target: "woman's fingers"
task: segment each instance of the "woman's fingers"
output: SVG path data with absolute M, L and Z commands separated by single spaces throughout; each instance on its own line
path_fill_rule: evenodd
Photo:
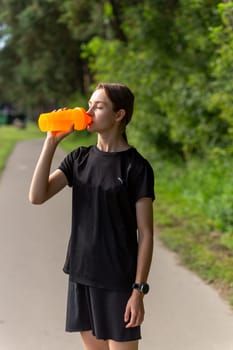
M 142 324 L 144 317 L 144 315 L 139 312 L 137 313 L 132 312 L 130 315 L 130 321 L 127 323 L 126 328 L 129 328 L 139 326 Z
M 131 297 L 128 302 L 126 307 L 124 319 L 127 324 L 126 323 L 126 328 L 135 327 L 141 325 L 144 319 L 144 310 L 143 301 L 139 298 L 140 299 L 136 298 L 136 299 Z
M 74 130 L 74 125 L 72 125 L 69 130 L 65 132 L 63 131 L 50 131 L 48 132 L 48 136 L 51 137 L 56 138 L 58 142 L 60 141 L 67 136 L 71 134 Z

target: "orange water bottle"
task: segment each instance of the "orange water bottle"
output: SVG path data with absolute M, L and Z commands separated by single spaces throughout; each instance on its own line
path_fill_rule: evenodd
M 72 109 L 63 109 L 46 113 L 40 114 L 39 118 L 38 123 L 40 130 L 44 132 L 51 131 L 62 131 L 66 132 L 70 130 L 71 126 L 74 125 L 74 130 L 82 130 L 86 129 L 88 125 L 92 122 L 92 117 L 86 112 L 84 108 L 80 107 L 77 107 Z

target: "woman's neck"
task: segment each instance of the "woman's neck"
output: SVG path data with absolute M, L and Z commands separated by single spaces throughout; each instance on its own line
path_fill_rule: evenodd
M 128 143 L 121 137 L 119 138 L 113 138 L 113 139 L 99 135 L 98 134 L 97 144 L 97 148 L 102 151 L 107 152 L 119 152 L 127 150 L 129 147 Z

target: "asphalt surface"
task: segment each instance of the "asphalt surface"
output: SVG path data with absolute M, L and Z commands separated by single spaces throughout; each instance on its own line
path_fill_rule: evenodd
M 0 179 L 0 339 L 0 350 L 83 350 L 79 335 L 75 333 L 71 334 L 64 332 L 67 286 L 67 277 L 62 271 L 70 230 L 71 193 L 68 188 L 63 191 L 42 206 L 33 206 L 28 201 L 28 192 L 33 170 L 41 149 L 42 140 L 19 142 L 10 157 L 6 167 Z M 180 265 L 178 257 L 163 247 L 160 242 L 156 240 L 156 247 L 150 277 L 151 292 L 145 298 L 146 317 L 142 329 L 143 339 L 140 344 L 140 349 L 149 350 L 233 350 L 233 311 L 212 287 L 207 285 L 194 274 Z M 55 168 L 64 156 L 64 152 L 58 149 L 54 159 Z

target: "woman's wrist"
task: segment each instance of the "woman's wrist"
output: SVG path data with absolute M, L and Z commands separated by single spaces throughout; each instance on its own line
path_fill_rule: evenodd
M 132 292 L 132 297 L 139 298 L 143 299 L 144 298 L 144 294 L 140 291 L 136 289 L 133 289 Z
M 55 137 L 48 135 L 47 135 L 46 139 L 45 137 L 44 146 L 45 148 L 49 148 L 56 149 L 57 145 L 58 147 L 59 142 L 60 141 L 55 138 Z

